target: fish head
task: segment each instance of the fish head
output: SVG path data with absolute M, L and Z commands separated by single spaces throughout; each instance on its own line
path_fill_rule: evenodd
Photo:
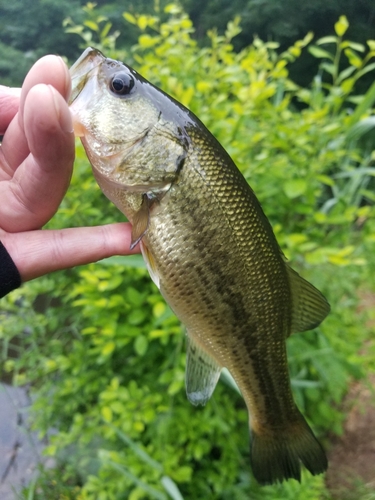
M 80 137 L 93 168 L 95 176 L 100 186 L 106 184 L 106 191 L 111 183 L 126 190 L 139 193 L 165 191 L 175 179 L 186 152 L 188 143 L 186 131 L 186 125 L 190 118 L 176 102 L 146 80 L 133 69 L 122 62 L 107 58 L 97 49 L 87 48 L 70 70 L 72 85 L 72 91 L 69 103 L 76 135 Z

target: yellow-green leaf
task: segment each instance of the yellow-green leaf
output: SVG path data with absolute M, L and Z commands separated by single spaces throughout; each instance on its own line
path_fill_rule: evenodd
M 348 59 L 350 64 L 355 67 L 357 68 L 361 67 L 362 64 L 362 60 L 350 49 L 345 49 L 344 52 Z
M 212 88 L 212 84 L 210 82 L 206 81 L 198 81 L 196 85 L 197 92 L 198 91 L 204 93 Z
M 164 12 L 170 14 L 178 14 L 180 13 L 180 9 L 179 6 L 173 3 L 166 5 L 164 9 Z
M 148 25 L 148 20 L 147 16 L 143 15 L 140 15 L 138 19 L 137 23 L 139 27 L 142 31 L 145 30 Z
M 92 21 L 88 20 L 84 22 L 84 25 L 88 27 L 92 30 L 94 31 L 98 31 L 99 29 L 98 24 Z
M 140 45 L 145 48 L 149 48 L 155 45 L 158 41 L 158 39 L 147 34 L 143 34 L 145 35 L 141 35 L 138 40 Z
M 136 25 L 137 24 L 137 20 L 136 20 L 135 16 L 128 12 L 124 12 L 123 15 L 123 16 L 125 19 L 127 21 L 132 24 Z
M 101 353 L 102 351 L 102 355 L 107 356 L 109 356 L 114 350 L 116 346 L 114 342 L 112 340 L 111 342 L 107 342 L 103 347 Z
M 355 81 L 355 79 L 353 78 L 347 78 L 341 85 L 341 87 L 344 93 L 350 93 L 354 85 Z
M 285 182 L 283 187 L 284 191 L 288 198 L 292 199 L 304 194 L 307 188 L 307 182 L 303 179 L 293 179 Z
M 107 406 L 101 408 L 101 414 L 103 418 L 106 422 L 111 422 L 113 417 L 113 414 L 111 408 Z
M 342 15 L 339 19 L 335 24 L 334 26 L 336 34 L 340 37 L 344 35 L 347 30 L 349 26 L 348 20 L 347 20 L 346 16 Z
M 157 318 L 161 317 L 164 313 L 166 309 L 166 305 L 165 303 L 160 301 L 161 302 L 157 302 L 153 307 L 153 313 L 156 318 Z

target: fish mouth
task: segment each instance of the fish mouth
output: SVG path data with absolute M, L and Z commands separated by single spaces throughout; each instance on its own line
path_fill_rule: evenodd
M 71 67 L 69 71 L 72 82 L 72 89 L 68 104 L 72 105 L 79 95 L 94 71 L 106 60 L 105 56 L 98 50 L 91 47 L 88 47 Z

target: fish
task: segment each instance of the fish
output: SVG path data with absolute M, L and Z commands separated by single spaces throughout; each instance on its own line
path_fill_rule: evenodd
M 211 396 L 224 367 L 230 372 L 241 392 L 249 413 L 250 441 L 250 462 L 255 479 L 262 485 L 293 479 L 301 480 L 301 464 L 314 475 L 322 473 L 328 468 L 326 453 L 294 402 L 287 362 L 286 341 L 291 333 L 309 330 L 319 325 L 331 309 L 322 293 L 290 267 L 277 242 L 271 225 L 253 191 L 226 151 L 196 116 L 176 100 L 144 78 L 131 67 L 119 61 L 106 58 L 99 50 L 89 47 L 71 67 L 72 91 L 69 103 L 76 135 L 80 137 L 98 184 L 103 192 L 132 223 L 132 248 L 139 244 L 150 275 L 171 308 L 186 328 L 187 348 L 185 385 L 188 399 L 194 405 L 205 405 Z

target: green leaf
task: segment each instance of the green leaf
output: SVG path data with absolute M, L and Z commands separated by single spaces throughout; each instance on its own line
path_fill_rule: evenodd
M 339 19 L 335 24 L 334 26 L 336 34 L 340 37 L 342 37 L 345 33 L 347 30 L 349 26 L 348 20 L 347 20 L 346 16 L 342 15 Z
M 140 335 L 135 339 L 134 344 L 134 348 L 136 352 L 139 356 L 143 356 L 147 351 L 148 346 L 148 342 L 147 338 L 143 335 Z
M 143 303 L 144 299 L 144 295 L 137 290 L 133 287 L 132 288 L 131 286 L 127 288 L 126 293 L 126 298 L 128 302 L 132 305 L 137 306 L 141 306 Z
M 109 356 L 114 351 L 116 346 L 115 342 L 112 341 L 110 342 L 105 343 L 101 350 L 102 355 L 107 356 Z
M 173 475 L 178 481 L 185 482 L 189 481 L 192 475 L 192 468 L 184 465 L 173 471 Z
M 322 69 L 323 69 L 328 73 L 331 75 L 334 75 L 335 71 L 335 65 L 332 63 L 323 62 L 321 65 Z
M 137 23 L 137 18 L 136 20 L 135 16 L 128 12 L 124 12 L 123 15 L 123 16 L 125 19 L 127 21 L 132 24 L 136 25 Z
M 102 30 L 101 35 L 102 38 L 108 37 L 107 36 L 112 26 L 112 23 L 108 22 L 107 22 Z
M 338 78 L 337 76 L 336 84 L 338 85 L 344 80 L 350 76 L 356 69 L 354 66 L 349 66 L 339 73 Z
M 163 486 L 169 495 L 173 500 L 184 500 L 182 495 L 176 484 L 171 478 L 167 476 L 163 476 L 161 479 L 161 482 Z
M 326 36 L 317 40 L 316 43 L 318 45 L 334 43 L 337 43 L 337 38 L 334 36 Z
M 162 301 L 158 302 L 153 306 L 153 313 L 156 318 L 160 318 L 165 312 L 167 308 L 165 302 L 160 302 Z
M 358 68 L 360 68 L 362 64 L 362 60 L 350 49 L 345 49 L 344 52 L 348 59 L 350 64 L 355 67 Z
M 166 5 L 164 9 L 164 11 L 165 13 L 177 15 L 178 14 L 181 12 L 181 9 L 177 4 L 171 3 L 167 5 Z
M 314 37 L 314 33 L 311 31 L 309 31 L 303 39 L 298 41 L 297 44 L 298 42 L 299 46 L 304 47 L 310 43 Z
M 136 255 L 122 256 L 115 256 L 108 258 L 102 260 L 101 263 L 107 266 L 117 266 L 119 265 L 128 267 L 133 268 L 146 269 L 146 265 L 143 259 L 142 255 L 134 254 Z
M 157 37 L 151 37 L 151 36 L 147 34 L 144 34 L 140 36 L 138 40 L 140 45 L 145 48 L 149 48 L 156 45 L 159 41 Z
M 342 42 L 340 46 L 344 49 L 344 48 L 348 48 L 348 47 L 359 52 L 364 52 L 365 50 L 365 49 L 364 45 L 346 40 Z
M 317 180 L 318 180 L 324 184 L 329 186 L 333 186 L 335 184 L 333 179 L 326 175 L 322 174 L 317 176 Z
M 355 82 L 355 79 L 353 78 L 347 78 L 347 79 L 343 81 L 340 87 L 344 93 L 345 94 L 349 94 L 352 90 L 354 86 Z
M 113 417 L 113 414 L 111 408 L 108 406 L 104 406 L 106 407 L 102 407 L 101 412 L 103 419 L 107 422 L 111 422 Z
M 84 25 L 88 27 L 92 30 L 95 31 L 99 31 L 99 27 L 97 23 L 93 22 L 93 21 L 88 20 L 84 22 Z
M 145 15 L 140 15 L 137 21 L 137 23 L 140 29 L 143 31 L 147 28 L 148 24 L 148 17 Z
M 375 128 L 375 116 L 372 116 L 367 118 L 363 119 L 356 123 L 351 127 L 349 129 L 346 136 L 347 141 L 357 140 L 372 129 Z
M 134 308 L 129 314 L 127 318 L 128 323 L 131 325 L 139 325 L 144 321 L 146 317 L 146 313 L 143 309 L 139 308 Z
M 353 124 L 359 121 L 363 114 L 369 110 L 372 106 L 375 100 L 375 81 L 371 86 L 369 90 L 367 92 L 363 97 L 357 106 L 353 114 L 350 119 L 350 124 Z
M 372 63 L 365 66 L 365 67 L 357 72 L 355 76 L 356 80 L 357 80 L 363 76 L 365 74 L 374 70 L 375 68 L 375 63 Z
M 307 48 L 309 49 L 308 50 L 314 57 L 319 58 L 326 58 L 331 60 L 334 61 L 334 57 L 332 54 L 327 51 L 316 46 L 311 46 Z
M 152 499 L 161 500 L 167 500 L 166 496 L 140 479 L 131 472 L 125 467 L 107 458 L 100 454 L 99 457 L 103 462 L 119 472 L 130 480 L 136 484 L 148 494 L 148 498 Z
M 283 186 L 284 191 L 288 198 L 293 199 L 305 193 L 307 188 L 307 182 L 303 179 L 294 179 L 292 180 L 286 181 Z

